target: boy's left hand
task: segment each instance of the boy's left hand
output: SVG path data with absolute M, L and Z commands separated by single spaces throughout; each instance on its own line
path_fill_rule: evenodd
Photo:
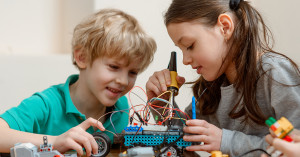
M 186 150 L 191 151 L 205 151 L 210 152 L 216 150 L 220 150 L 221 141 L 222 135 L 222 130 L 214 125 L 210 124 L 204 120 L 194 119 L 192 120 L 188 120 L 186 123 L 187 126 L 183 129 L 185 133 L 194 134 L 192 135 L 185 135 L 183 138 L 184 141 L 197 142 L 204 142 L 204 145 L 193 145 L 186 148 Z

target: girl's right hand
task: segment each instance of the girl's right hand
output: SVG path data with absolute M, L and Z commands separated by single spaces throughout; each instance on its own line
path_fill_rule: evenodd
M 63 153 L 69 150 L 76 150 L 78 155 L 81 156 L 83 155 L 83 147 L 85 148 L 87 156 L 91 156 L 91 153 L 96 154 L 98 153 L 98 146 L 94 138 L 90 133 L 86 132 L 87 129 L 91 126 L 92 126 L 96 127 L 102 131 L 105 131 L 105 129 L 102 124 L 102 123 L 97 120 L 92 118 L 89 118 L 83 122 L 75 127 L 72 128 L 59 136 L 55 136 L 54 139 L 53 145 L 55 150 L 59 150 L 58 151 Z
M 146 84 L 146 89 L 147 95 L 149 100 L 154 97 L 156 97 L 163 93 L 163 92 L 167 91 L 167 86 L 171 85 L 171 80 L 170 71 L 167 69 L 163 69 L 165 70 L 155 72 L 149 79 Z M 176 78 L 179 88 L 185 83 L 185 78 L 180 76 L 177 76 Z

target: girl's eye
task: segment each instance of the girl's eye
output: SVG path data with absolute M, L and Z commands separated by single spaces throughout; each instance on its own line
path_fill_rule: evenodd
M 119 69 L 119 67 L 115 65 L 109 65 L 110 68 L 115 69 Z
M 192 44 L 192 45 L 187 47 L 187 50 L 189 50 L 193 49 L 194 44 Z

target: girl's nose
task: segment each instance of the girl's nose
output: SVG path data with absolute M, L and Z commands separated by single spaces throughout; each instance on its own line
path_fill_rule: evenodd
M 192 59 L 191 56 L 185 53 L 183 55 L 183 64 L 186 65 L 190 65 L 192 63 Z

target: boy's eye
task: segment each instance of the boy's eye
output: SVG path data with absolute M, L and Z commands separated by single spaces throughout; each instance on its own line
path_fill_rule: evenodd
M 139 73 L 135 71 L 130 71 L 130 74 L 135 75 L 137 75 Z
M 119 67 L 115 65 L 110 64 L 109 67 L 113 69 L 119 69 Z

